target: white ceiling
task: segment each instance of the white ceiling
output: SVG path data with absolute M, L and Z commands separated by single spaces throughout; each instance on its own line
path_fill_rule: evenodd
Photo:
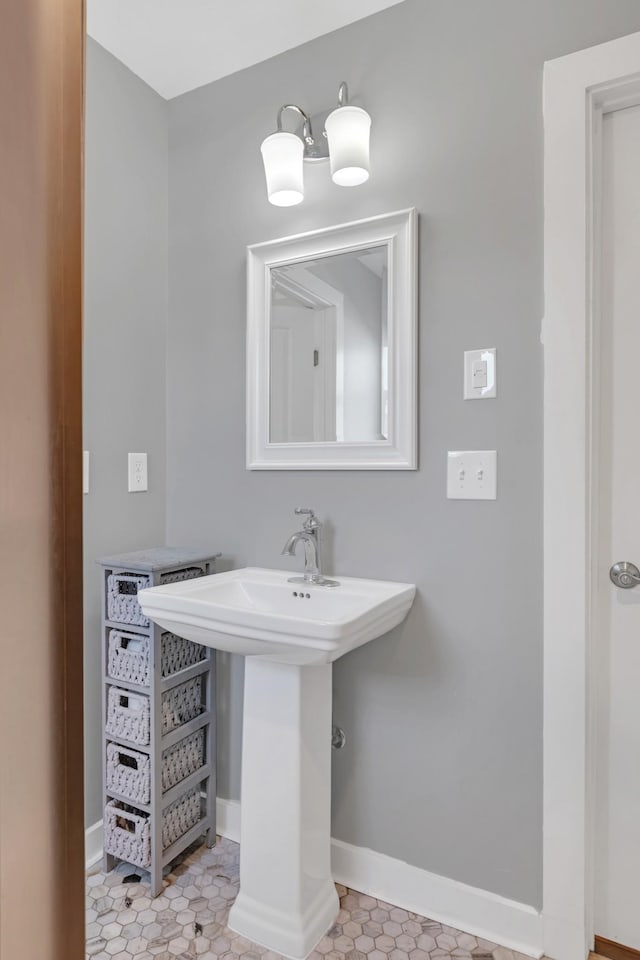
M 398 0 L 87 0 L 87 31 L 92 37 L 165 98 L 169 99 L 259 62 L 402 1 Z

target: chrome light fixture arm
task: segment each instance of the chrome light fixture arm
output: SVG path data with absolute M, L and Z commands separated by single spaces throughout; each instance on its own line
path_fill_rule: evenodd
M 283 128 L 283 113 L 288 110 L 294 110 L 302 120 L 303 127 L 301 137 L 304 144 L 304 160 L 325 160 L 329 158 L 326 130 L 324 124 L 326 117 L 331 111 L 326 111 L 316 116 L 316 120 L 322 127 L 322 132 L 319 137 L 314 137 L 311 117 L 300 107 L 296 104 L 285 104 L 279 108 L 277 116 L 277 131 L 281 132 Z M 339 84 L 337 101 L 339 108 L 348 105 L 349 101 L 348 86 L 345 80 Z
M 283 132 L 283 112 L 290 110 L 295 111 L 302 120 L 302 132 L 296 129 L 295 133 L 303 142 L 303 157 L 305 161 L 327 160 L 329 156 L 327 139 L 324 127 L 325 113 L 316 116 L 317 127 L 323 127 L 320 136 L 314 136 L 312 120 L 306 112 L 296 104 L 286 104 L 279 108 L 277 116 L 277 133 Z
M 302 138 L 305 143 L 309 145 L 313 143 L 314 139 L 312 133 L 311 120 L 304 110 L 295 104 L 286 104 L 280 107 L 277 117 L 277 129 L 280 133 L 283 129 L 282 118 L 284 111 L 289 110 L 295 111 L 303 120 L 303 129 Z

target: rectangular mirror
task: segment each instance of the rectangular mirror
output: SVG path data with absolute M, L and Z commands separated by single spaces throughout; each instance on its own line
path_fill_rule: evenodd
M 416 371 L 415 211 L 409 210 L 248 248 L 247 435 L 247 467 L 254 469 L 416 469 Z
M 271 443 L 307 443 L 315 441 L 354 442 L 387 440 L 388 433 L 387 246 L 382 246 L 271 268 L 269 438 Z

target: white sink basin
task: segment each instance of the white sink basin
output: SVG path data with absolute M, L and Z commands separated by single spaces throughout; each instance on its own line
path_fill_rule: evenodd
M 231 929 L 279 954 L 299 960 L 305 958 L 334 922 L 340 906 L 331 874 L 330 851 L 332 688 L 332 662 L 347 652 L 391 630 L 404 619 L 414 599 L 414 585 L 343 577 L 335 587 L 290 583 L 288 571 L 248 568 L 198 579 L 140 590 L 138 597 L 143 612 L 162 627 L 184 638 L 246 657 L 243 720 L 240 891 L 227 920 Z
M 416 587 L 409 584 L 352 578 L 340 578 L 340 586 L 332 588 L 288 583 L 289 572 L 258 568 L 246 568 L 203 578 L 154 587 L 141 591 L 138 596 L 143 612 L 157 623 L 180 636 L 220 650 L 295 665 L 330 663 L 351 650 L 389 631 L 404 619 L 413 601 Z

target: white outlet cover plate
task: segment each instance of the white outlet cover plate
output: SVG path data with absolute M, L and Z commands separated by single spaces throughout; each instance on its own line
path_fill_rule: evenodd
M 483 349 L 464 351 L 464 400 L 496 398 L 497 394 L 497 348 L 481 348 Z M 486 386 L 476 387 L 474 383 L 474 368 L 477 363 L 486 363 Z
M 497 496 L 497 453 L 494 449 L 483 451 L 449 451 L 447 467 L 447 499 L 453 499 L 495 500 Z
M 147 453 L 128 453 L 128 492 L 144 492 L 148 490 Z

